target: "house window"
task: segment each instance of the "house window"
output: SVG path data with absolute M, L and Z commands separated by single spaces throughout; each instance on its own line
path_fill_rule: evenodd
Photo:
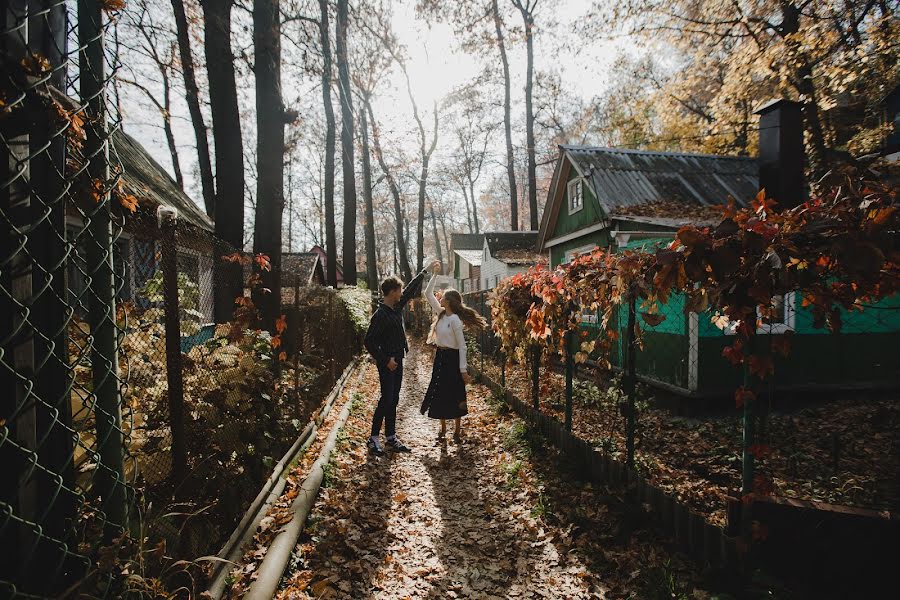
M 67 226 L 67 240 L 72 244 L 67 264 L 67 284 L 68 302 L 75 307 L 76 316 L 84 317 L 89 309 L 88 272 L 87 260 L 89 244 L 93 243 L 85 228 L 71 221 Z M 113 268 L 116 299 L 120 301 L 131 301 L 134 296 L 135 283 L 133 269 L 132 240 L 129 235 L 122 233 L 113 243 Z
M 764 316 L 757 308 L 757 312 L 760 322 L 758 332 L 766 334 L 778 334 L 794 330 L 795 319 L 794 296 L 793 292 L 783 296 L 779 296 L 773 299 L 772 310 L 768 316 Z
M 785 295 L 773 298 L 772 311 L 768 316 L 762 314 L 758 307 L 757 310 L 757 317 L 758 321 L 757 334 L 782 334 L 788 331 L 793 331 L 795 327 L 795 293 L 789 293 Z M 728 323 L 724 327 L 724 332 L 728 335 L 735 335 L 738 323 Z
M 580 211 L 583 207 L 584 185 L 583 179 L 578 178 L 568 182 L 568 198 L 569 214 L 570 214 Z
M 592 252 L 598 246 L 595 244 L 593 245 L 589 245 L 583 246 L 570 250 L 566 252 L 565 257 L 564 263 L 571 262 L 576 256 L 586 254 Z

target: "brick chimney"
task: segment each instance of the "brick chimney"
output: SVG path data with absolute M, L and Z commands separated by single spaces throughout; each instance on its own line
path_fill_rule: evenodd
M 806 200 L 806 189 L 804 177 L 804 155 L 802 104 L 788 100 L 781 99 L 768 102 L 754 113 L 760 116 L 759 127 L 759 180 L 760 188 L 765 188 L 767 197 L 776 199 L 778 209 L 787 209 L 797 206 Z

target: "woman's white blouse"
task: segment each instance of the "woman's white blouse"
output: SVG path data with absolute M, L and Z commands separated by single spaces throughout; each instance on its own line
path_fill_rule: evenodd
M 454 314 L 446 314 L 437 322 L 435 330 L 435 343 L 441 347 L 458 349 L 460 360 L 459 368 L 462 373 L 467 372 L 466 351 L 466 345 L 463 330 L 463 324 L 458 315 Z M 438 315 L 443 309 L 434 294 L 434 287 L 437 277 L 433 274 L 425 290 L 425 297 L 432 308 Z

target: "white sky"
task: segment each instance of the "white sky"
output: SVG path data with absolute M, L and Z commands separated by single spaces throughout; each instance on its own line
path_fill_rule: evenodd
M 482 69 L 483 57 L 474 57 L 463 52 L 449 25 L 429 24 L 415 17 L 415 0 L 392 1 L 394 31 L 407 50 L 408 58 L 407 66 L 416 98 L 425 122 L 430 123 L 432 102 L 438 102 L 452 90 L 472 80 Z M 556 70 L 568 92 L 587 98 L 602 92 L 607 80 L 606 71 L 618 52 L 630 50 L 623 42 L 593 41 L 590 45 L 574 44 L 567 48 L 559 41 L 580 39 L 572 31 L 572 25 L 590 8 L 591 0 L 545 0 L 539 4 L 536 16 L 535 71 Z M 389 77 L 382 82 L 374 106 L 388 154 L 392 144 L 402 143 L 415 127 L 402 73 L 394 68 Z M 139 106 L 127 101 L 125 126 L 172 175 L 171 160 L 156 111 L 146 109 L 146 100 Z M 174 125 L 187 190 L 197 203 L 203 205 L 195 172 L 194 139 L 183 98 L 175 96 Z M 514 145 L 523 146 L 525 134 L 523 125 L 526 54 L 524 41 L 508 39 L 507 50 L 512 75 L 513 133 Z M 306 89 L 317 97 L 309 100 L 321 102 L 317 82 L 291 80 L 296 73 L 284 72 L 285 102 L 293 101 L 292 90 Z M 251 77 L 239 82 L 239 100 L 244 108 L 254 100 Z M 439 142 L 435 160 L 452 153 L 452 139 L 445 133 Z M 506 156 L 501 134 L 489 150 L 494 157 Z M 556 35 L 540 28 L 551 19 L 558 23 Z M 245 131 L 245 145 L 255 144 L 254 131 Z M 519 26 L 521 19 L 513 12 L 509 26 Z M 141 99 L 133 90 L 125 89 L 126 98 Z M 486 185 L 492 173 L 486 172 L 479 183 L 481 187 Z M 338 95 L 334 93 L 335 112 L 339 114 Z M 350 44 L 354 33 L 351 27 Z

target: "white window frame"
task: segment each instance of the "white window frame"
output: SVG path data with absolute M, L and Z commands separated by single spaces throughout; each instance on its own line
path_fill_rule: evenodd
M 795 304 L 796 296 L 795 292 L 791 292 L 783 296 L 784 308 L 784 321 L 770 324 L 762 323 L 757 327 L 757 334 L 772 334 L 776 335 L 795 330 L 796 316 L 796 306 Z M 734 322 L 725 327 L 724 332 L 727 335 L 735 335 L 738 323 Z M 761 321 L 762 317 L 757 306 L 757 319 Z
M 198 286 L 200 294 L 198 300 L 200 304 L 200 310 L 202 313 L 205 306 L 210 309 L 203 315 L 208 321 L 202 325 L 208 325 L 214 322 L 213 309 L 213 290 L 214 284 L 213 261 L 212 257 L 196 249 L 182 246 L 176 246 L 176 255 L 179 253 L 196 257 L 198 261 L 198 277 L 199 281 L 195 282 Z
M 564 260 L 563 264 L 566 264 L 570 262 L 574 259 L 576 255 L 583 255 L 591 252 L 600 245 L 597 244 L 591 244 L 582 246 L 566 251 L 564 256 Z
M 567 185 L 567 196 L 568 214 L 573 214 L 579 212 L 584 208 L 584 200 L 585 180 L 581 177 L 576 177 L 569 181 Z M 573 204 L 574 195 L 573 191 L 577 185 L 580 185 L 581 192 L 579 205 L 576 208 Z

